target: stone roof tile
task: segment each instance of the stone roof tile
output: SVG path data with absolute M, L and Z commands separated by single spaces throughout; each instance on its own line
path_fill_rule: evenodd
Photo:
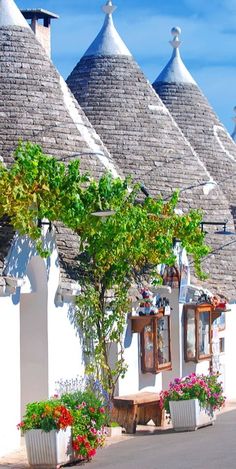
M 202 187 L 196 187 L 200 182 L 212 179 L 211 175 L 181 131 L 166 107 L 162 102 L 148 82 L 133 57 L 114 55 L 112 56 L 84 56 L 77 65 L 68 78 L 67 82 L 73 93 L 117 163 L 124 173 L 132 175 L 135 180 L 145 184 L 152 196 L 161 193 L 166 197 L 176 188 L 186 188 L 192 185 L 192 189 L 186 190 L 181 193 L 181 205 L 183 209 L 198 208 L 204 211 L 206 220 L 222 220 L 229 219 L 232 230 L 233 224 L 228 202 L 218 187 L 207 196 L 202 193 Z M 206 259 L 204 263 L 206 268 L 210 273 L 210 277 L 205 285 L 214 292 L 222 292 L 231 297 L 236 297 L 235 285 L 236 265 L 236 248 L 232 248 L 230 252 L 220 253 L 217 259 L 213 256 Z M 211 235 L 209 239 L 212 249 L 218 249 L 223 240 Z M 224 280 L 227 275 L 227 284 Z
M 173 116 L 185 136 L 189 141 L 199 157 L 205 165 L 214 180 L 218 182 L 228 201 L 233 215 L 236 222 L 236 201 L 235 186 L 234 182 L 236 178 L 236 145 L 210 105 L 207 99 L 203 94 L 196 83 L 183 80 L 171 80 L 162 72 L 153 84 L 154 88 Z
M 116 176 L 120 172 L 104 145 L 64 82 L 46 55 L 44 50 L 36 39 L 30 28 L 22 26 L 4 25 L 0 29 L 0 154 L 6 164 L 11 164 L 13 160 L 13 154 L 19 139 L 28 140 L 41 145 L 46 154 L 54 156 L 61 161 L 67 161 L 77 158 L 81 160 L 81 171 L 88 171 L 97 178 L 108 169 Z M 74 233 L 69 238 L 63 229 L 56 234 L 61 268 L 61 287 L 65 281 L 68 287 L 68 281 L 74 282 L 72 271 L 76 263 L 78 239 Z M 13 235 L 11 228 L 6 226 L 0 233 L 0 278 L 4 271 L 4 260 L 8 251 Z M 64 235 L 64 243 L 61 242 Z

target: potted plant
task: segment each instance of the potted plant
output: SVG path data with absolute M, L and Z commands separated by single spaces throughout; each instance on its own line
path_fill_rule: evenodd
M 61 399 L 68 409 L 72 410 L 74 417 L 74 421 L 72 429 L 72 448 L 76 455 L 76 459 L 83 460 L 91 460 L 96 454 L 97 448 L 104 446 L 106 434 L 105 425 L 107 419 L 106 410 L 101 401 L 93 392 L 88 390 L 89 391 L 76 391 L 71 393 L 67 393 L 61 396 Z
M 29 464 L 32 469 L 52 469 L 57 468 L 61 465 L 76 460 L 91 460 L 95 455 L 98 447 L 102 447 L 105 441 L 106 433 L 105 425 L 107 420 L 107 412 L 105 407 L 103 407 L 101 401 L 90 391 L 78 391 L 74 392 L 66 393 L 57 398 L 53 398 L 47 401 L 31 403 L 27 405 L 26 412 L 22 421 L 18 426 L 22 431 L 25 436 L 27 455 Z
M 193 373 L 183 378 L 176 378 L 169 386 L 169 390 L 161 392 L 161 404 L 162 406 L 170 416 L 174 430 L 182 431 L 186 430 L 187 431 L 195 430 L 202 426 L 213 424 L 215 417 L 215 412 L 217 409 L 221 409 L 225 402 L 225 398 L 223 394 L 223 389 L 222 384 L 219 380 L 219 374 L 199 375 Z
M 52 399 L 45 401 L 37 402 L 28 404 L 26 408 L 26 412 L 22 421 L 17 427 L 22 430 L 25 437 L 27 456 L 30 467 L 34 469 L 56 469 L 59 465 L 72 461 L 72 436 L 71 427 L 74 422 L 74 418 L 71 412 L 66 406 L 62 404 L 61 400 Z

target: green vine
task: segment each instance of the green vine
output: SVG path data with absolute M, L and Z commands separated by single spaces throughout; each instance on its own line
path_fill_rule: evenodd
M 122 337 L 127 314 L 130 310 L 129 297 L 128 293 L 131 285 L 143 278 L 153 277 L 156 267 L 161 264 L 174 265 L 176 260 L 173 251 L 173 239 L 178 239 L 189 254 L 193 257 L 196 273 L 201 277 L 205 276 L 201 269 L 201 258 L 210 251 L 204 243 L 205 236 L 200 227 L 202 212 L 191 210 L 182 216 L 175 212 L 178 202 L 178 192 L 174 192 L 170 200 L 166 202 L 159 195 L 155 198 L 148 197 L 141 203 L 136 202 L 140 188 L 129 179 L 113 179 L 110 174 L 105 174 L 97 182 L 88 175 L 81 175 L 78 160 L 70 162 L 67 166 L 55 159 L 44 154 L 39 146 L 28 143 L 20 143 L 16 151 L 15 162 L 9 169 L 0 163 L 0 218 L 8 216 L 13 227 L 22 235 L 27 235 L 35 241 L 41 254 L 49 255 L 42 250 L 41 231 L 38 226 L 38 220 L 46 219 L 52 222 L 61 222 L 79 235 L 80 243 L 78 278 L 82 288 L 82 293 L 77 299 L 77 307 L 73 318 L 75 326 L 83 332 L 84 351 L 88 356 L 88 370 L 96 373 L 112 397 L 118 378 L 125 375 L 127 367 L 125 363 Z M 113 216 L 103 219 L 95 217 L 92 212 L 109 209 L 115 212 Z M 118 356 L 115 364 L 111 364 L 111 349 L 116 343 Z

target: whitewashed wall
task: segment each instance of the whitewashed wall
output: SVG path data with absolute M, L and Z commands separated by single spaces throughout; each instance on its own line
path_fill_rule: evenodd
M 61 379 L 70 379 L 78 376 L 82 376 L 84 372 L 84 367 L 83 363 L 82 350 L 79 337 L 70 321 L 70 317 L 73 307 L 73 301 L 72 297 L 68 302 L 59 303 L 56 295 L 58 286 L 60 279 L 60 272 L 58 266 L 58 259 L 57 252 L 55 249 L 50 260 L 50 267 L 48 279 L 48 370 L 49 396 L 53 396 L 56 390 L 55 386 L 55 382 Z
M 20 433 L 15 426 L 19 423 L 21 418 L 20 413 L 20 339 L 19 303 L 17 301 L 17 295 L 12 298 L 6 297 L 0 297 L 0 413 L 1 417 L 0 434 L 0 457 L 13 450 L 18 448 L 20 444 Z
M 236 367 L 235 363 L 236 355 L 236 304 L 229 305 L 232 311 L 226 312 L 226 320 L 225 343 L 225 354 L 224 358 L 225 380 L 225 391 L 227 399 L 230 400 L 236 401 Z
M 158 392 L 167 387 L 172 377 L 179 375 L 180 367 L 180 345 L 179 340 L 180 320 L 178 298 L 178 294 L 177 290 L 173 290 L 172 293 L 168 293 L 168 289 L 161 288 L 159 294 L 170 299 L 171 313 L 171 325 L 172 323 L 171 334 L 172 360 L 172 371 L 166 371 L 157 374 L 147 373 L 142 373 L 141 369 L 140 346 L 140 333 L 132 333 L 131 328 L 131 322 L 128 318 L 124 337 L 125 355 L 125 359 L 128 365 L 128 370 L 124 379 L 120 379 L 117 394 L 122 395 L 140 392 L 143 391 Z
M 21 413 L 24 414 L 26 404 L 33 401 L 45 399 L 48 394 L 48 339 L 47 316 L 47 273 L 44 260 L 38 256 L 32 257 L 27 268 L 27 276 L 31 285 L 30 292 L 26 293 L 21 293 L 20 306 L 20 347 L 21 369 Z
M 124 380 L 120 379 L 117 394 L 122 395 L 134 393 L 141 391 L 159 391 L 162 389 L 167 389 L 170 381 L 177 377 L 183 377 L 194 372 L 198 374 L 208 374 L 210 367 L 210 360 L 204 360 L 198 363 L 190 362 L 186 363 L 184 359 L 184 334 L 183 305 L 178 303 L 178 291 L 173 288 L 171 294 L 164 294 L 170 299 L 171 311 L 171 341 L 172 363 L 172 370 L 163 372 L 157 375 L 149 373 L 144 374 L 141 372 L 140 357 L 140 334 L 131 332 L 131 321 L 127 319 L 127 326 L 124 339 L 125 349 L 125 358 L 128 365 L 128 370 Z M 236 377 L 235 368 L 236 346 L 236 305 L 230 305 L 231 311 L 226 312 L 226 330 L 221 335 L 225 337 L 225 352 L 219 356 L 222 378 L 227 399 L 236 401 Z
M 0 374 L 1 378 L 0 395 L 0 404 L 1 420 L 5 424 L 0 426 L 0 456 L 6 454 L 20 446 L 20 432 L 16 430 L 16 425 L 20 420 L 26 402 L 51 397 L 56 391 L 55 381 L 70 379 L 83 374 L 84 369 L 80 341 L 69 319 L 72 306 L 71 301 L 64 303 L 58 301 L 57 291 L 60 280 L 60 276 L 57 252 L 51 238 L 52 254 L 49 259 L 44 260 L 37 256 L 29 243 L 21 239 L 16 244 L 9 257 L 8 274 L 22 278 L 25 276 L 25 282 L 21 289 L 17 287 L 17 293 L 12 296 L 0 297 Z M 198 364 L 184 362 L 182 305 L 178 305 L 178 292 L 174 289 L 171 294 L 164 293 L 170 300 L 171 310 L 171 327 L 172 371 L 168 371 L 154 375 L 150 373 L 145 374 L 141 373 L 140 354 L 140 335 L 131 331 L 130 319 L 128 320 L 124 338 L 125 352 L 125 357 L 129 366 L 125 379 L 119 381 L 117 392 L 120 396 L 141 391 L 159 391 L 168 387 L 170 380 L 177 376 L 184 376 L 192 371 L 208 373 L 209 362 L 205 361 Z M 226 313 L 226 346 L 224 360 L 226 394 L 229 399 L 236 400 L 236 376 L 235 372 L 236 340 L 236 305 L 232 305 L 232 311 Z M 114 360 L 118 350 L 114 350 Z
M 20 447 L 20 433 L 15 426 L 20 422 L 27 402 L 48 398 L 55 393 L 55 381 L 73 378 L 83 374 L 82 353 L 79 339 L 69 319 L 69 313 L 71 309 L 71 303 L 58 304 L 56 295 L 60 279 L 58 256 L 52 238 L 48 241 L 52 248 L 52 255 L 46 260 L 41 259 L 26 239 L 18 238 L 8 257 L 7 274 L 20 279 L 24 279 L 24 283 L 21 289 L 17 287 L 17 292 L 14 296 L 0 297 L 0 374 L 1 378 L 0 395 L 0 407 L 1 421 L 5 423 L 0 426 L 0 457 Z

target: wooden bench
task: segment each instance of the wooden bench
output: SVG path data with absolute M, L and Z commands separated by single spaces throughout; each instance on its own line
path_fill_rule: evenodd
M 148 392 L 142 392 L 136 394 L 118 397 L 115 397 L 113 400 L 112 419 L 125 429 L 127 433 L 136 433 L 136 424 L 146 425 L 152 419 L 156 426 L 164 426 L 165 412 L 160 408 L 160 397 L 158 393 Z

